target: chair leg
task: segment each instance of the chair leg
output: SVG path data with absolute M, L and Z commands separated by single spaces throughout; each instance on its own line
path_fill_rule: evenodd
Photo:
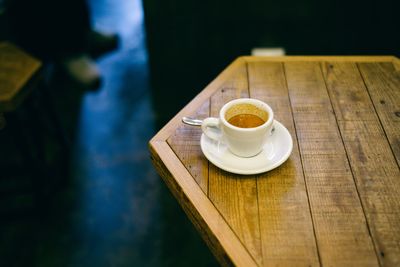
M 55 133 L 55 135 L 60 145 L 64 150 L 67 155 L 69 151 L 70 153 L 71 141 L 68 137 L 65 130 L 62 125 L 60 121 L 60 117 L 53 103 L 53 97 L 50 89 L 48 85 L 44 82 L 42 82 L 41 88 L 43 88 L 42 92 L 43 100 L 44 113 L 47 114 L 51 124 L 54 129 Z

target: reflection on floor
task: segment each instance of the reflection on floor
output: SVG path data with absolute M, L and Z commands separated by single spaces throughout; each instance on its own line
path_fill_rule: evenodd
M 0 266 L 216 266 L 215 259 L 151 165 L 147 145 L 148 140 L 155 134 L 155 115 L 151 103 L 151 99 L 142 7 L 140 0 L 92 0 L 93 23 L 97 29 L 120 32 L 122 39 L 122 45 L 118 51 L 99 59 L 99 64 L 104 77 L 104 84 L 98 92 L 86 94 L 83 99 L 78 119 L 73 147 L 71 172 L 67 188 L 63 188 L 53 197 L 50 206 L 39 213 L 1 223 L 0 246 Z

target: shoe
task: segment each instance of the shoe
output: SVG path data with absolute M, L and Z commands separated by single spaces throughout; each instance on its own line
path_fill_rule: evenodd
M 94 58 L 100 57 L 101 56 L 106 53 L 110 52 L 117 49 L 119 46 L 120 41 L 118 35 L 116 34 L 110 34 L 102 33 L 97 31 L 91 30 L 88 35 L 88 50 L 90 55 Z
M 101 84 L 101 77 L 100 72 L 95 62 L 87 55 L 78 55 L 65 59 L 60 62 L 61 67 L 67 76 L 81 87 L 86 90 L 95 90 L 99 88 Z

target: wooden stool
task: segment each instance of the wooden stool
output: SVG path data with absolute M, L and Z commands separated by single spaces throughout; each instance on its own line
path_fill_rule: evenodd
M 51 127 L 51 138 L 56 140 L 55 144 L 62 149 L 60 162 L 67 162 L 68 141 L 56 115 L 51 96 L 44 80 L 43 63 L 10 43 L 4 41 L 0 46 L 0 129 L 6 139 L 0 140 L 6 143 L 10 139 L 12 146 L 2 151 L 9 162 L 2 163 L 0 170 L 0 189 L 2 196 L 9 195 L 9 199 L 15 198 L 15 196 L 23 194 L 27 191 L 34 204 L 43 203 L 42 199 L 52 191 L 57 181 L 50 169 L 54 166 L 50 166 L 46 159 L 46 145 L 49 141 L 49 131 Z M 23 183 L 21 177 L 20 171 L 23 171 L 22 177 L 29 180 L 29 186 L 27 190 L 23 189 Z M 17 210 L 21 209 L 21 205 L 2 204 L 0 210 L 3 212 L 5 205 L 8 211 L 10 206 L 18 206 Z M 14 162 L 13 156 L 19 159 Z

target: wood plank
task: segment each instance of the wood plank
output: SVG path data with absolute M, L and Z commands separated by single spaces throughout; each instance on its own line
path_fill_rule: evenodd
M 182 123 L 182 125 L 177 128 L 175 132 L 167 141 L 184 166 L 185 166 L 199 185 L 205 194 L 208 194 L 208 161 L 202 153 L 200 146 L 200 139 L 202 132 L 200 127 L 186 125 Z M 209 99 L 195 112 L 191 116 L 195 118 L 203 119 L 209 117 Z
M 352 63 L 346 63 L 331 62 L 322 65 L 322 69 L 338 122 L 357 187 L 364 209 L 375 248 L 381 266 L 400 266 L 400 231 L 399 227 L 400 217 L 400 171 L 380 122 L 356 64 Z
M 258 212 L 257 191 L 256 179 L 249 177 L 245 177 L 226 172 L 216 167 L 210 163 L 209 176 L 209 197 L 252 256 L 259 266 L 262 262 L 262 258 L 260 236 Z M 224 104 L 233 99 L 244 97 L 248 97 L 248 91 L 247 72 L 245 64 L 242 64 L 236 73 L 227 80 L 211 98 L 211 116 L 218 117 L 219 111 Z
M 315 240 L 303 173 L 293 122 L 282 63 L 275 63 L 257 62 L 248 64 L 250 91 L 250 96 L 261 100 L 271 105 L 274 111 L 275 118 L 286 126 L 292 135 L 294 143 L 293 151 L 288 161 L 278 168 L 270 172 L 257 176 L 257 183 L 263 258 L 265 266 L 319 266 L 318 252 Z
M 397 71 L 392 63 L 381 62 L 379 63 L 359 63 L 358 66 L 371 98 L 391 147 L 392 150 L 396 158 L 398 165 L 400 165 L 400 73 L 398 69 Z
M 285 69 L 296 129 L 299 137 L 299 144 L 312 214 L 321 263 L 325 266 L 377 266 L 378 264 L 372 241 L 369 235 L 368 228 L 341 138 L 321 71 L 319 62 L 291 62 L 285 64 Z
M 154 141 L 150 143 L 150 150 L 152 158 L 152 162 L 168 187 L 176 198 L 187 215 L 221 264 L 225 266 L 255 266 L 257 265 L 237 236 L 232 230 L 218 211 L 197 184 L 185 167 L 181 164 L 176 164 L 180 162 L 168 144 L 164 141 Z

